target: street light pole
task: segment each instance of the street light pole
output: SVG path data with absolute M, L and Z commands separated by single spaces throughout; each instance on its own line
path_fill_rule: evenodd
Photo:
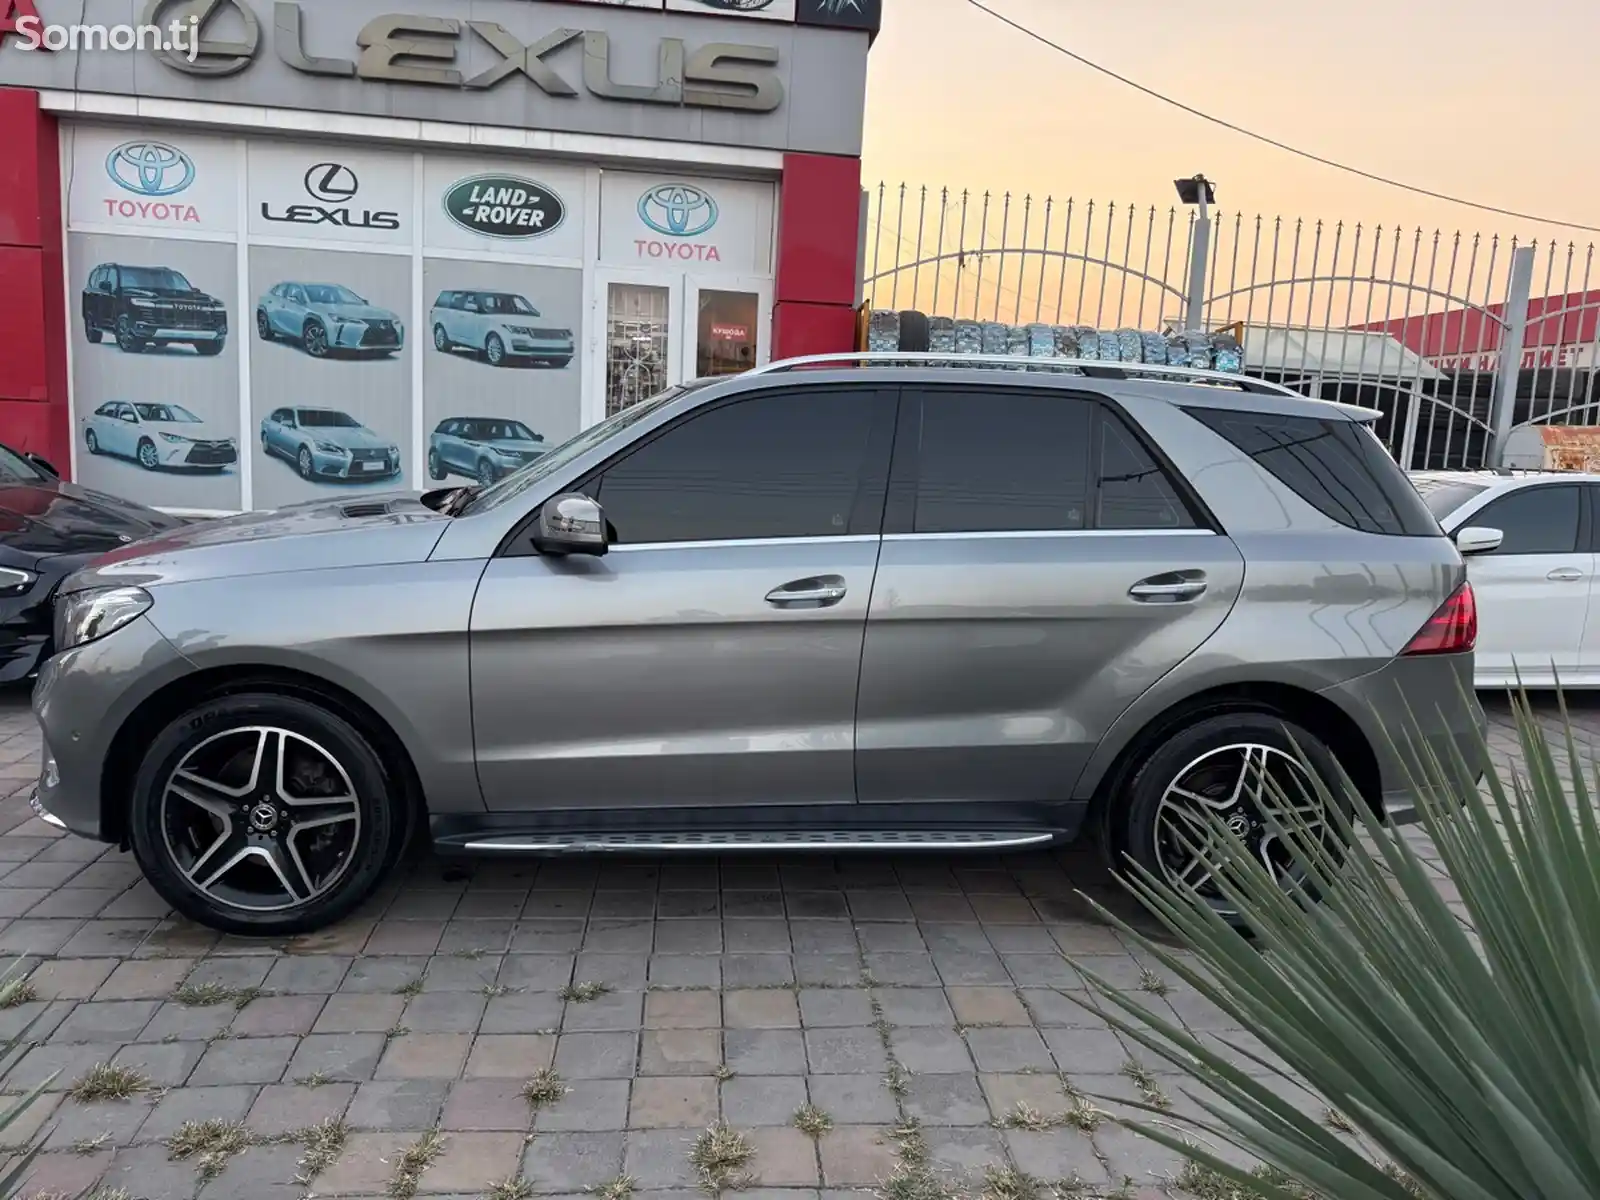
M 1181 203 L 1198 208 L 1192 232 L 1185 320 L 1186 329 L 1192 331 L 1204 330 L 1205 292 L 1209 261 L 1211 230 L 1209 207 L 1215 200 L 1215 186 L 1202 173 L 1191 178 L 1175 180 Z

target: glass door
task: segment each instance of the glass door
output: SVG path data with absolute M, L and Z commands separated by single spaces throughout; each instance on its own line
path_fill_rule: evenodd
M 602 417 L 609 416 L 684 380 L 681 359 L 684 290 L 681 277 L 601 273 L 597 278 L 596 300 L 601 320 L 599 377 L 603 399 Z
M 692 338 L 684 340 L 684 378 L 698 378 L 739 373 L 769 361 L 771 350 L 771 309 L 770 284 L 763 281 L 732 280 L 712 282 L 688 281 L 686 298 L 693 316 Z

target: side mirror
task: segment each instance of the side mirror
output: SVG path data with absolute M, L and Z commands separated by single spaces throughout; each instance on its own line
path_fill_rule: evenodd
M 542 553 L 560 556 L 578 554 L 598 556 L 606 554 L 608 548 L 605 517 L 601 505 L 583 494 L 569 493 L 554 497 L 545 503 L 540 512 L 533 541 L 536 548 Z
M 60 472 L 47 460 L 37 453 L 29 451 L 23 456 L 33 466 L 51 477 L 60 478 Z
M 1458 530 L 1453 537 L 1460 553 L 1464 556 L 1491 552 L 1500 548 L 1504 536 L 1501 530 L 1487 527 L 1467 526 Z

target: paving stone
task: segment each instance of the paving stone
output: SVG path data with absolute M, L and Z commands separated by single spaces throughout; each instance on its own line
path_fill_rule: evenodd
M 129 1145 L 151 1114 L 153 1105 L 148 1096 L 137 1096 L 128 1100 L 79 1103 L 69 1098 L 62 1101 L 55 1113 L 44 1144 L 47 1150 L 67 1150 L 86 1144 L 97 1149 L 103 1146 L 115 1147 Z
M 524 1149 L 522 1159 L 522 1176 L 539 1192 L 582 1193 L 616 1178 L 624 1169 L 624 1138 L 620 1132 L 541 1132 L 535 1133 Z M 641 1187 L 653 1186 L 653 1176 L 628 1169 Z M 630 1139 L 629 1151 L 630 1157 L 637 1139 Z
M 1070 1102 L 1059 1076 L 1052 1074 L 985 1074 L 978 1080 L 993 1116 L 998 1119 L 1015 1110 L 1019 1104 L 1048 1116 L 1056 1114 L 1068 1107 Z M 1094 1089 L 1097 1095 L 1100 1089 Z
M 672 1077 L 637 1078 L 633 1082 L 629 1119 L 630 1129 L 703 1127 L 716 1121 L 719 1111 L 719 1095 L 718 1082 L 714 1077 Z
M 816 1187 L 820 1180 L 817 1141 L 796 1128 L 766 1127 L 749 1131 L 745 1136 L 754 1151 L 750 1170 L 756 1182 L 764 1188 Z
M 628 1134 L 623 1170 L 636 1181 L 637 1186 L 642 1189 L 694 1188 L 697 1184 L 696 1173 L 688 1158 L 697 1134 L 692 1130 L 639 1130 Z
M 1005 1156 L 1005 1146 L 1000 1132 L 992 1128 L 937 1126 L 924 1130 L 930 1165 L 937 1173 L 981 1182 L 986 1166 L 1003 1164 Z M 1048 1178 L 1063 1177 L 1059 1173 Z
M 811 1102 L 825 1110 L 839 1125 L 855 1125 L 893 1123 L 897 1117 L 894 1096 L 888 1091 L 883 1075 L 834 1074 L 830 1075 L 813 1075 L 807 1080 Z
M 870 1188 L 888 1179 L 893 1173 L 896 1163 L 893 1147 L 888 1138 L 888 1128 L 880 1126 L 837 1126 L 818 1143 L 823 1182 L 829 1187 Z
M 0 1146 L 9 1149 L 20 1149 L 33 1146 L 38 1140 L 38 1136 L 45 1127 L 53 1123 L 57 1109 L 67 1102 L 64 1096 L 59 1094 L 38 1094 L 0 1133 Z M 7 1097 L 4 1103 L 15 1103 L 15 1097 Z
M 339 956 L 296 956 L 281 958 L 269 972 L 263 984 L 264 990 L 280 994 L 326 994 L 335 991 L 352 965 L 353 959 Z
M 114 1065 L 126 1067 L 139 1071 L 156 1087 L 177 1087 L 191 1079 L 192 1073 L 209 1046 L 204 1042 L 176 1042 L 172 1043 L 150 1043 L 129 1045 L 120 1050 L 112 1061 Z
M 804 1034 L 810 1073 L 814 1076 L 832 1074 L 855 1074 L 887 1071 L 888 1061 L 881 1037 L 875 1028 L 860 1028 L 807 1029 Z
M 473 1042 L 472 1035 L 455 1033 L 407 1033 L 390 1039 L 374 1076 L 379 1079 L 454 1079 L 460 1077 Z
M 1082 980 L 1070 963 L 1058 953 L 1042 954 L 1020 954 L 1008 953 L 1001 956 L 1006 973 L 1016 985 L 1026 986 L 1081 987 Z
M 97 1064 L 110 1063 L 122 1047 L 120 1043 L 87 1043 L 47 1044 L 30 1049 L 5 1075 L 5 1087 L 12 1092 L 24 1093 L 42 1085 L 50 1092 L 67 1091 L 81 1075 Z
M 591 920 L 586 930 L 580 933 L 580 945 L 585 950 L 608 953 L 649 953 L 653 947 L 655 926 L 652 920 Z M 526 949 L 533 950 L 541 947 L 530 944 Z M 513 938 L 513 949 L 517 948 L 517 939 Z M 552 946 L 547 948 L 554 949 L 566 947 Z
M 297 1036 L 311 1032 L 327 999 L 321 995 L 286 996 L 258 996 L 240 1010 L 230 1026 L 232 1032 L 241 1036 Z
M 314 1087 L 290 1084 L 266 1086 L 260 1090 L 246 1118 L 246 1122 L 252 1131 L 263 1136 L 272 1137 L 309 1127 L 344 1115 L 356 1091 L 356 1084 L 336 1083 Z
M 981 1072 L 1017 1072 L 1029 1069 L 1049 1071 L 1055 1066 L 1049 1051 L 1037 1031 L 1029 1028 L 992 1028 L 970 1029 L 966 1031 L 966 1039 L 974 1061 Z
M 881 952 L 865 954 L 866 970 L 871 978 L 881 985 L 907 987 L 937 987 L 944 983 L 933 959 L 926 953 L 894 952 Z
M 514 928 L 510 945 L 510 954 L 574 954 L 587 945 L 589 949 L 617 951 L 631 950 L 648 951 L 653 931 L 652 922 L 632 922 L 630 926 L 642 929 L 644 933 L 643 944 L 602 946 L 589 944 L 584 920 L 536 918 L 519 921 Z
M 448 1130 L 525 1132 L 531 1127 L 534 1115 L 526 1099 L 521 1094 L 524 1081 L 513 1079 L 459 1081 L 451 1085 L 440 1122 L 441 1128 Z
M 63 957 L 84 956 L 99 956 L 120 957 L 132 953 L 149 934 L 156 924 L 156 920 L 102 920 L 95 919 L 82 922 L 79 928 L 57 949 Z
M 383 1033 L 399 1024 L 407 1003 L 405 997 L 391 994 L 361 993 L 340 993 L 327 998 L 314 1022 L 313 1031 L 317 1033 Z
M 378 923 L 364 946 L 364 953 L 378 955 L 432 955 L 436 950 L 444 929 L 444 921 L 384 920 Z
M 797 981 L 792 957 L 786 954 L 738 954 L 726 956 L 722 959 L 721 974 L 723 985 L 729 988 L 759 988 L 763 989 L 792 988 Z
M 474 1039 L 463 1073 L 464 1077 L 472 1079 L 514 1078 L 525 1079 L 551 1063 L 557 1039 L 551 1035 L 479 1035 Z
M 948 1074 L 912 1075 L 908 1081 L 904 1103 L 907 1114 L 928 1126 L 974 1126 L 986 1124 L 991 1118 L 991 1112 L 977 1078 L 970 1075 Z
M 629 1078 L 634 1074 L 638 1051 L 638 1034 L 620 1032 L 562 1034 L 558 1039 L 554 1060 L 555 1069 L 563 1076 L 571 1079 L 598 1078 Z
M 425 956 L 364 957 L 356 959 L 338 986 L 340 993 L 372 993 L 394 995 L 402 988 L 422 978 L 429 961 Z
M 909 1027 L 891 1029 L 891 1046 L 894 1057 L 903 1067 L 914 1074 L 935 1073 L 971 1074 L 975 1068 L 966 1043 L 954 1029 L 930 1027 Z
M 811 1028 L 865 1026 L 873 1024 L 874 1018 L 870 994 L 863 989 L 803 989 L 797 994 L 802 1025 Z
M 1108 1031 L 1088 1029 L 1050 1029 L 1043 1030 L 1043 1036 L 1058 1069 L 1070 1075 L 1081 1074 L 1112 1074 L 1120 1070 L 1127 1060 L 1128 1053 L 1119 1040 Z
M 586 1031 L 633 1031 L 642 1028 L 644 993 L 640 991 L 622 991 L 603 995 L 592 1001 L 581 1003 L 567 1002 L 562 1021 L 563 1032 Z
M 720 958 L 709 956 L 655 954 L 650 957 L 648 969 L 648 985 L 653 988 L 719 988 L 722 983 L 722 966 Z
M 643 1019 L 644 1028 L 715 1029 L 721 1026 L 721 998 L 719 993 L 710 991 L 690 991 L 678 992 L 652 991 L 645 996 Z
M 438 954 L 504 954 L 508 946 L 513 926 L 512 921 L 474 920 L 451 920 L 447 924 L 439 944 Z
M 50 1037 L 51 1042 L 133 1042 L 161 1007 L 157 1001 L 119 1001 L 97 1002 L 92 1001 L 77 1005 Z
M 491 1132 L 453 1132 L 446 1135 L 443 1150 L 422 1176 L 422 1190 L 431 1193 L 480 1193 L 494 1182 L 516 1175 L 524 1147 L 523 1136 L 517 1133 Z
M 330 1081 L 363 1082 L 372 1078 L 385 1047 L 386 1038 L 380 1034 L 312 1034 L 302 1040 L 284 1076 L 290 1083 L 318 1076 Z
M 806 1068 L 805 1046 L 802 1033 L 798 1030 L 745 1030 L 729 1029 L 724 1035 L 724 1061 L 729 1068 L 741 1075 L 803 1075 Z
M 137 1146 L 117 1150 L 100 1182 L 102 1192 L 114 1192 L 120 1188 L 127 1194 L 143 1197 L 190 1197 L 199 1188 L 194 1162 L 172 1162 L 164 1146 Z
M 664 1075 L 710 1075 L 723 1063 L 722 1036 L 717 1030 L 662 1029 L 645 1031 L 642 1036 L 638 1073 L 643 1076 Z
M 766 990 L 731 990 L 723 992 L 724 1024 L 729 1029 L 781 1029 L 798 1028 L 801 1022 L 796 994 L 783 990 Z
M 90 1154 L 81 1154 L 71 1151 L 42 1154 L 33 1161 L 19 1186 L 18 1195 L 33 1200 L 59 1196 L 74 1197 L 86 1194 L 95 1186 L 111 1164 L 113 1151 L 106 1150 Z
M 81 960 L 56 960 L 42 963 L 27 975 L 36 996 L 45 1000 L 84 1000 L 95 994 L 117 965 L 114 961 L 103 959 L 85 959 Z
M 1009 988 L 989 987 L 951 987 L 945 991 L 957 1022 L 964 1026 L 1027 1026 L 1031 1024 L 1030 1018 L 1015 990 Z
M 795 1111 L 808 1102 L 806 1079 L 800 1076 L 736 1076 L 721 1084 L 722 1110 L 727 1119 L 741 1127 L 790 1125 Z
M 797 982 L 803 986 L 834 987 L 858 987 L 862 985 L 863 975 L 859 955 L 853 952 L 845 953 L 803 953 L 797 952 L 792 959 Z
M 346 1113 L 346 1119 L 353 1128 L 388 1130 L 422 1130 L 435 1126 L 445 1103 L 449 1084 L 441 1080 L 381 1080 L 364 1083 L 357 1087 Z
M 1011 1159 L 1020 1171 L 1038 1178 L 1078 1178 L 1089 1185 L 1104 1183 L 1108 1178 L 1105 1168 L 1096 1154 L 1094 1144 L 1088 1136 L 1074 1129 L 1065 1128 L 1047 1131 L 1005 1130 L 1002 1137 Z
M 295 1037 L 254 1037 L 227 1039 L 212 1043 L 195 1069 L 189 1081 L 194 1085 L 257 1084 L 275 1083 L 280 1080 L 299 1044 Z
M 489 1000 L 479 1028 L 481 1034 L 530 1034 L 558 1029 L 561 1024 L 565 1004 L 556 992 L 530 992 L 497 996 Z
M 466 993 L 486 994 L 489 989 L 495 986 L 505 961 L 498 954 L 472 957 L 439 956 L 432 959 L 422 982 L 422 992 L 426 994 L 441 994 L 459 999 Z
M 19 1005 L 10 1009 L 0 1010 L 0 1038 L 5 1040 L 16 1039 L 36 1042 L 45 1040 L 66 1018 L 76 1006 L 76 1001 L 61 1000 L 48 1002 L 35 1001 Z
M 901 988 L 888 987 L 875 990 L 873 994 L 881 1007 L 884 1018 L 891 1026 L 912 1027 L 955 1027 L 956 1021 L 953 1011 L 943 990 L 938 988 Z
M 496 979 L 500 985 L 528 992 L 559 992 L 573 981 L 575 957 L 571 955 L 515 954 L 506 956 Z
M 348 1138 L 343 1150 L 333 1165 L 319 1176 L 316 1182 L 316 1193 L 328 1196 L 384 1196 L 395 1173 L 395 1165 L 407 1147 L 415 1141 L 416 1133 L 370 1132 L 356 1132 Z
M 208 958 L 200 962 L 184 981 L 197 987 L 212 984 L 233 990 L 259 988 L 277 961 L 274 957 L 257 953 L 239 957 Z
M 299 1174 L 298 1159 L 303 1150 L 297 1145 L 256 1145 L 229 1159 L 221 1174 L 201 1187 L 199 1194 L 201 1200 L 303 1200 L 307 1193 L 306 1187 L 292 1182 Z
M 214 1037 L 224 1032 L 236 1017 L 238 1010 L 230 1003 L 202 1006 L 187 1006 L 172 1002 L 160 1004 L 156 1014 L 141 1032 L 139 1040 L 153 1042 L 172 1040 L 202 1040 Z
M 168 1138 L 184 1123 L 210 1120 L 242 1121 L 254 1102 L 258 1089 L 252 1086 L 231 1086 L 201 1087 L 190 1086 L 169 1091 L 159 1101 L 141 1130 L 141 1140 L 162 1140 Z
M 427 1033 L 471 1033 L 477 1030 L 488 1000 L 480 995 L 440 992 L 423 994 L 410 999 L 397 1023 L 414 1034 Z

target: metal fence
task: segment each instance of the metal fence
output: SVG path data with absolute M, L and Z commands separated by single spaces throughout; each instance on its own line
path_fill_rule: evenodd
M 1384 412 L 1378 431 L 1402 465 L 1413 468 L 1474 467 L 1493 463 L 1511 429 L 1524 424 L 1600 424 L 1595 372 L 1600 362 L 1600 269 L 1594 246 L 1384 225 L 1262 216 L 882 184 L 869 193 L 865 296 L 875 307 L 1014 324 L 1032 322 L 1157 331 L 1231 329 L 1244 347 L 1246 371 L 1314 395 L 1360 403 Z

